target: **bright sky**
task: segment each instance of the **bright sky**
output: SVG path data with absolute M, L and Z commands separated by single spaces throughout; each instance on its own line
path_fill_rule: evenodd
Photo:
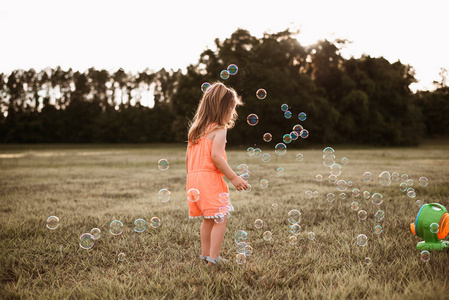
M 121 67 L 128 71 L 136 72 L 145 69 L 158 70 L 162 68 L 184 69 L 190 64 L 197 63 L 200 53 L 208 47 L 213 48 L 215 38 L 226 39 L 238 28 L 248 29 L 253 36 L 261 37 L 264 32 L 274 33 L 293 27 L 300 29 L 299 41 L 306 46 L 320 39 L 345 38 L 353 42 L 344 53 L 345 57 L 353 56 L 357 58 L 364 53 L 377 57 L 382 56 L 392 62 L 399 60 L 414 67 L 419 83 L 414 85 L 412 89 L 433 89 L 432 81 L 441 79 L 439 72 L 442 67 L 449 69 L 449 23 L 448 19 L 449 1 L 445 0 L 416 1 L 412 0 L 331 0 L 312 1 L 292 0 L 263 1 L 243 0 L 207 1 L 130 0 L 126 1 L 100 0 L 0 0 L 0 27 L 2 31 L 0 49 L 0 72 L 8 73 L 15 69 L 43 68 L 60 66 L 64 69 L 72 68 L 83 71 L 91 67 L 113 71 Z

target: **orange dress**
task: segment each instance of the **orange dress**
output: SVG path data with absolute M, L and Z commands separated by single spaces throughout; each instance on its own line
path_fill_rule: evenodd
M 188 173 L 187 178 L 186 191 L 192 188 L 197 189 L 200 193 L 199 201 L 194 202 L 188 201 L 189 209 L 189 218 L 194 218 L 202 216 L 205 218 L 215 218 L 215 214 L 219 212 L 220 208 L 226 205 L 219 201 L 219 195 L 224 192 L 228 194 L 228 187 L 223 177 L 224 177 L 223 173 L 216 167 L 211 158 L 212 141 L 206 137 L 207 135 L 216 124 L 211 124 L 203 137 L 198 140 L 196 144 L 189 143 L 187 150 L 187 157 L 188 161 L 187 168 Z M 226 152 L 224 149 L 223 154 L 224 159 L 227 160 Z

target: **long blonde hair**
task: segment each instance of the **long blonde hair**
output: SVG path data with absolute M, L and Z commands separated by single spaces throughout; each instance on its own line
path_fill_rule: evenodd
M 234 89 L 226 87 L 223 83 L 217 82 L 212 85 L 203 95 L 200 101 L 196 112 L 192 122 L 190 123 L 188 135 L 188 142 L 195 144 L 205 134 L 207 129 L 211 124 L 216 123 L 215 128 L 224 128 L 229 129 L 233 127 L 238 116 L 235 107 L 243 104 Z M 227 119 L 231 113 L 231 120 Z

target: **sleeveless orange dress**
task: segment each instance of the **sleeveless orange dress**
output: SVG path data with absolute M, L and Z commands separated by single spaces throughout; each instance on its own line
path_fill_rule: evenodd
M 189 218 L 194 218 L 202 216 L 205 218 L 215 218 L 215 215 L 224 204 L 219 201 L 219 195 L 224 192 L 228 194 L 228 187 L 223 177 L 223 173 L 216 167 L 211 158 L 212 140 L 208 139 L 207 135 L 213 128 L 217 124 L 211 124 L 203 137 L 198 140 L 196 144 L 191 143 L 189 142 L 187 150 L 187 157 L 188 161 L 187 168 L 188 173 L 187 176 L 186 193 L 189 189 L 194 188 L 200 192 L 199 200 L 195 202 L 188 201 L 189 209 Z M 222 156 L 227 161 L 226 151 L 224 150 Z

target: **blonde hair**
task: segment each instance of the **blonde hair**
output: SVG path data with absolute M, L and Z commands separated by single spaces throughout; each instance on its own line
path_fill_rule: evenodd
M 226 87 L 223 83 L 217 82 L 212 85 L 203 95 L 200 101 L 196 112 L 192 122 L 190 123 L 188 135 L 188 141 L 195 144 L 206 132 L 207 128 L 214 123 L 216 124 L 215 128 L 224 128 L 229 129 L 233 127 L 238 116 L 235 107 L 243 104 L 234 89 Z M 231 120 L 227 119 L 231 114 Z

